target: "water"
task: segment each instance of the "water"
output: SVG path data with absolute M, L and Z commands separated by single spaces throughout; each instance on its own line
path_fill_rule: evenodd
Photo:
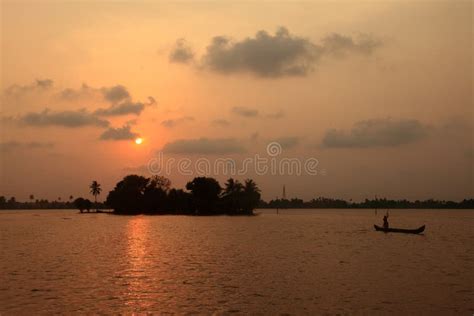
M 119 216 L 104 214 L 78 214 L 73 210 L 47 211 L 0 211 L 0 314 L 34 313 L 130 313 L 134 312 L 222 314 L 233 313 L 288 314 L 353 314 L 394 313 L 398 314 L 473 313 L 474 211 L 404 210 L 391 212 L 390 221 L 392 226 L 415 228 L 427 224 L 425 235 L 387 234 L 373 231 L 372 224 L 381 222 L 381 216 L 375 216 L 373 210 L 284 210 L 278 216 L 267 210 L 257 217 Z

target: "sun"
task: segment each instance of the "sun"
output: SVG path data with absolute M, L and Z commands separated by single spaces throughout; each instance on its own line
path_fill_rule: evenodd
M 138 145 L 142 144 L 143 143 L 143 139 L 140 137 L 139 137 L 135 139 L 135 143 Z

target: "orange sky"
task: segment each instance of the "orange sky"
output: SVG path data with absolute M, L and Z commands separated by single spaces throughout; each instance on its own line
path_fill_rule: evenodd
M 280 158 L 318 158 L 320 175 L 289 176 L 245 174 L 237 178 L 253 177 L 261 187 L 265 200 L 280 195 L 284 183 L 289 197 L 311 198 L 321 196 L 361 199 L 368 197 L 461 199 L 473 196 L 472 87 L 472 3 L 468 1 L 328 2 L 283 3 L 257 2 L 148 3 L 78 2 L 63 1 L 43 2 L 3 1 L 1 5 L 2 22 L 1 77 L 1 173 L 0 194 L 25 199 L 31 194 L 50 199 L 87 194 L 88 183 L 98 180 L 107 193 L 124 174 L 136 172 L 147 175 L 146 166 L 164 147 L 166 158 L 189 159 L 231 157 L 239 161 L 263 152 L 270 141 L 279 141 L 284 148 Z M 193 177 L 173 173 L 169 177 L 180 188 Z M 139 135 L 145 139 L 140 147 L 132 141 Z M 210 174 L 222 181 L 227 176 Z

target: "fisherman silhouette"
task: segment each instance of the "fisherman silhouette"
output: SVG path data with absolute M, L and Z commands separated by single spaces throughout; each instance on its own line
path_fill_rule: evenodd
M 389 215 L 387 210 L 387 213 L 384 215 L 383 220 L 383 227 L 384 229 L 388 229 L 389 227 L 388 219 Z

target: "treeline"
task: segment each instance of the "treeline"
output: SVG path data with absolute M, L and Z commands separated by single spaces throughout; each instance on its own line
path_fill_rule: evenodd
M 231 178 L 222 187 L 216 179 L 207 177 L 197 177 L 186 184 L 186 190 L 171 188 L 170 180 L 161 176 L 156 176 L 149 178 L 136 175 L 128 175 L 121 180 L 107 196 L 106 203 L 117 214 L 175 214 L 198 215 L 251 215 L 260 202 L 260 191 L 255 182 L 249 178 L 243 183 Z
M 186 190 L 172 188 L 169 180 L 163 177 L 156 177 L 148 178 L 133 175 L 123 178 L 109 194 L 105 203 L 93 202 L 87 199 L 69 197 L 69 201 L 37 199 L 30 195 L 30 201 L 20 202 L 13 197 L 0 196 L 0 209 L 78 209 L 82 211 L 113 208 L 117 214 L 137 214 L 141 213 L 160 214 L 200 214 L 204 215 L 221 214 L 252 214 L 254 208 L 289 209 L 341 209 L 345 208 L 368 209 L 474 209 L 474 199 L 465 199 L 459 202 L 433 199 L 411 201 L 405 200 L 375 199 L 356 202 L 321 197 L 307 201 L 298 198 L 288 199 L 277 199 L 267 202 L 260 199 L 260 191 L 253 180 L 246 180 L 243 184 L 236 180 L 230 178 L 225 184 L 223 189 L 214 178 L 197 177 L 186 185 Z M 95 198 L 101 192 L 100 185 L 94 181 L 90 188 Z
M 430 199 L 424 200 L 409 201 L 405 199 L 401 200 L 392 200 L 383 198 L 379 199 L 366 199 L 362 202 L 355 202 L 329 198 L 320 197 L 309 201 L 305 201 L 296 198 L 290 199 L 277 199 L 269 201 L 270 202 L 261 201 L 258 208 L 270 208 L 275 209 L 294 208 L 299 209 L 304 208 L 308 209 L 323 208 L 332 208 L 336 209 L 340 208 L 381 209 L 474 209 L 474 199 L 465 199 L 460 202 Z
M 74 200 L 64 201 L 56 200 L 50 201 L 46 199 L 31 199 L 31 201 L 22 202 L 18 201 L 13 197 L 8 198 L 4 196 L 0 196 L 0 209 L 78 209 Z M 106 208 L 104 203 L 96 203 L 88 201 L 92 204 L 88 205 L 89 209 L 96 208 Z

